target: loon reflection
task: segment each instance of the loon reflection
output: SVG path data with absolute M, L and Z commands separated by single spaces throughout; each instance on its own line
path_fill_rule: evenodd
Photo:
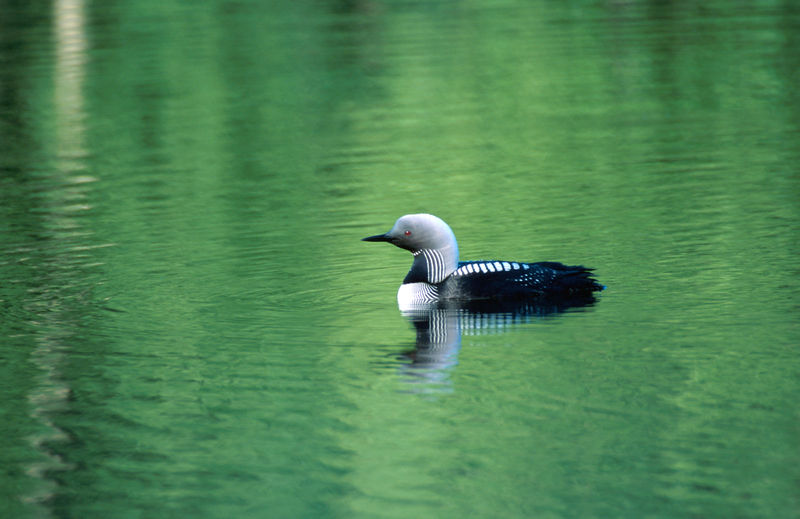
M 416 333 L 415 348 L 401 354 L 400 358 L 407 361 L 403 369 L 411 382 L 440 385 L 440 390 L 449 388 L 449 369 L 457 364 L 462 335 L 478 335 L 502 333 L 513 327 L 545 318 L 554 317 L 569 310 L 590 307 L 597 301 L 591 294 L 578 297 L 542 299 L 529 301 L 489 301 L 443 302 L 417 305 L 412 309 L 406 309 L 401 312 L 414 326 Z

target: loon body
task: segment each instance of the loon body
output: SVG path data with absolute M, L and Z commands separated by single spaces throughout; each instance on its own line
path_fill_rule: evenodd
M 494 300 L 498 301 L 576 297 L 591 297 L 593 292 L 606 288 L 591 277 L 591 270 L 581 266 L 569 266 L 555 262 L 471 261 L 459 262 L 457 241 L 451 228 L 441 219 L 429 214 L 413 214 L 400 217 L 388 233 L 363 238 L 363 241 L 387 242 L 410 251 L 414 257 L 412 265 L 397 293 L 398 304 L 401 309 L 412 308 L 416 306 L 449 301 L 467 301 Z

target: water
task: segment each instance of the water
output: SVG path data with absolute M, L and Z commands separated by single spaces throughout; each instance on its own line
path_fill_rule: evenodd
M 479 2 L 205 2 L 92 3 L 63 1 L 0 4 L 0 457 L 0 513 L 5 517 L 698 517 L 797 518 L 800 504 L 798 272 L 800 128 L 798 11 L 791 3 Z M 454 227 L 463 259 L 553 260 L 590 265 L 607 288 L 595 305 L 520 315 L 427 314 L 421 334 L 395 307 L 395 291 L 411 262 L 407 252 L 358 240 L 387 230 L 401 213 L 434 212 Z

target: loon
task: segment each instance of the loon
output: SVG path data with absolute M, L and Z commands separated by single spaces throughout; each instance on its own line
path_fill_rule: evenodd
M 414 257 L 412 265 L 397 293 L 397 302 L 402 311 L 416 306 L 451 301 L 497 301 L 585 297 L 591 298 L 593 292 L 604 290 L 604 286 L 591 277 L 591 270 L 582 266 L 570 266 L 555 262 L 530 263 L 507 261 L 459 261 L 458 246 L 453 230 L 442 219 L 430 214 L 409 214 L 399 218 L 389 232 L 361 239 L 370 242 L 387 242 L 411 252 Z

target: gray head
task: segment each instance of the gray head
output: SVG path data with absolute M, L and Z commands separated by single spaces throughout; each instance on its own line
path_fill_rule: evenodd
M 414 253 L 425 249 L 436 250 L 454 246 L 457 256 L 457 247 L 455 235 L 449 226 L 442 220 L 434 215 L 426 214 L 413 214 L 400 217 L 389 232 L 365 238 L 361 241 L 385 241 Z
M 429 214 L 412 214 L 400 217 L 395 223 L 391 230 L 384 234 L 367 237 L 362 241 L 382 241 L 387 242 L 412 252 L 417 259 L 412 267 L 412 272 L 425 266 L 416 262 L 427 259 L 424 278 L 429 282 L 439 282 L 456 269 L 458 264 L 458 248 L 455 236 L 451 229 L 444 221 L 437 217 Z

